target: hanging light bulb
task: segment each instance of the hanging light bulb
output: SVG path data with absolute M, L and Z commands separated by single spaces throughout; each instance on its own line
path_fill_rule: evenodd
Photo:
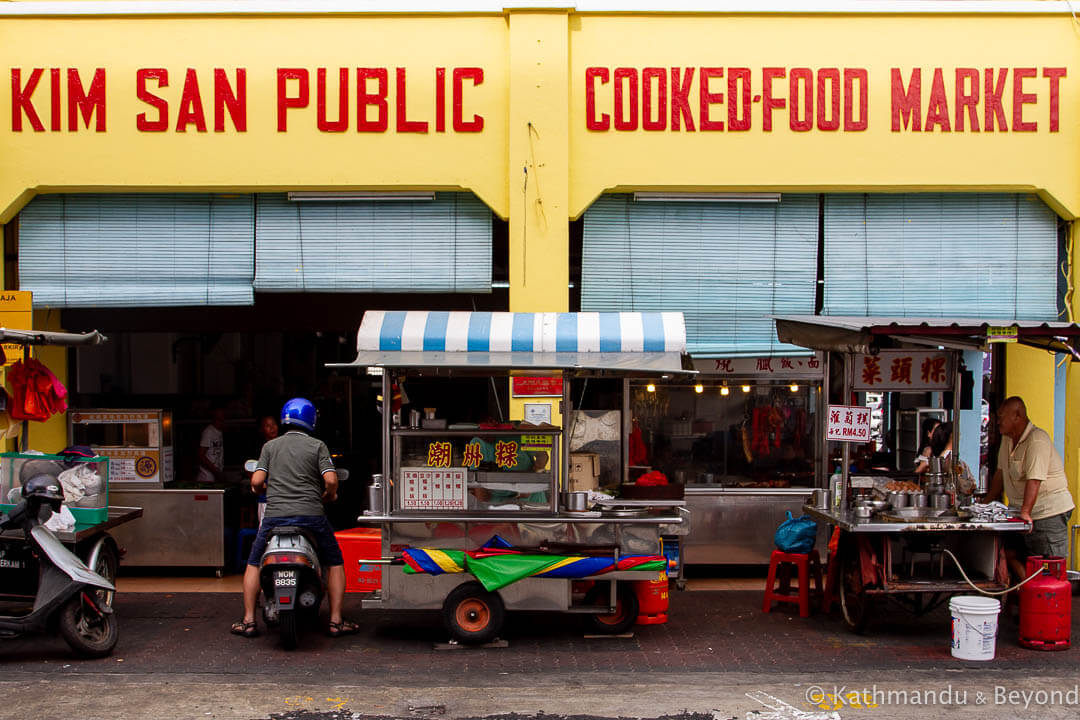
M 794 393 L 798 391 L 800 386 L 796 383 L 792 383 L 789 387 L 790 391 Z
M 695 392 L 699 394 L 703 393 L 704 387 L 702 384 L 696 384 L 694 388 Z
M 723 396 L 728 396 L 730 391 L 727 385 L 725 383 L 721 388 L 719 393 Z
M 651 383 L 649 383 L 646 387 L 647 392 L 651 393 L 655 393 L 656 388 L 655 384 Z
M 745 393 L 749 393 L 751 388 L 752 387 L 748 384 L 743 384 L 741 387 L 742 392 Z

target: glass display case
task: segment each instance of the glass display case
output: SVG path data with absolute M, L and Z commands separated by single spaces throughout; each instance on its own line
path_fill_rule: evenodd
M 170 411 L 158 409 L 74 409 L 67 412 L 69 444 L 90 446 L 97 454 L 110 458 L 109 486 L 114 489 L 159 489 L 173 479 L 173 425 Z
M 759 488 L 814 487 L 820 449 L 818 438 L 820 382 L 758 381 L 662 385 L 636 384 L 632 387 L 631 406 L 635 434 L 640 440 L 632 465 L 663 471 L 671 481 L 692 485 Z
M 560 429 L 550 427 L 535 433 L 526 428 L 492 430 L 488 429 L 422 430 L 399 429 L 392 431 L 395 474 L 392 497 L 393 511 L 449 512 L 473 511 L 486 512 L 554 513 L 558 474 Z

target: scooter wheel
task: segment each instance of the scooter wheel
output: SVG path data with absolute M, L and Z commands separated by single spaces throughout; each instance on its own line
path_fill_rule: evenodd
M 83 600 L 81 592 L 70 599 L 62 608 L 59 615 L 59 630 L 61 635 L 73 650 L 81 656 L 90 658 L 103 657 L 110 654 L 118 641 L 119 634 L 118 623 L 115 613 L 100 613 Z
M 442 614 L 445 627 L 453 639 L 464 644 L 482 644 L 494 641 L 503 624 L 505 616 L 505 609 L 503 601 L 497 593 L 488 591 L 478 582 L 467 582 L 459 586 L 449 593 L 444 602 Z
M 278 612 L 279 626 L 279 635 L 282 645 L 285 650 L 292 650 L 296 648 L 298 638 L 297 615 L 296 610 L 282 610 Z

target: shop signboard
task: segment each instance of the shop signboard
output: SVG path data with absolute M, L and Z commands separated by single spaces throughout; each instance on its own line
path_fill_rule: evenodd
M 860 406 L 829 405 L 827 414 L 826 435 L 827 440 L 834 441 L 859 442 L 868 442 L 871 438 L 870 430 L 871 412 L 869 408 Z
M 32 329 L 32 293 L 28 291 L 5 291 L 0 294 L 0 327 L 11 329 L 28 330 Z M 3 343 L 1 346 L 4 354 L 3 366 L 9 366 L 23 357 L 23 346 L 17 343 Z
M 824 363 L 820 352 L 810 356 L 789 356 L 722 358 L 694 358 L 694 369 L 703 375 L 714 375 L 736 377 L 819 378 L 823 376 Z
M 511 380 L 513 397 L 561 397 L 563 393 L 563 379 L 559 377 L 537 376 L 513 376 Z
M 852 369 L 852 388 L 857 391 L 950 391 L 953 383 L 952 353 L 941 351 L 896 350 L 882 350 L 875 354 L 856 354 Z
M 1019 329 L 1018 326 L 989 326 L 986 331 L 988 343 L 1014 343 L 1018 342 Z
M 440 468 L 406 467 L 401 469 L 402 487 L 401 492 L 401 510 L 466 510 L 466 468 Z

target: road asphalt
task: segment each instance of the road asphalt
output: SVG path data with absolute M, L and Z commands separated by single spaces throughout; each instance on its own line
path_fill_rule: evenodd
M 78 661 L 58 638 L 24 638 L 0 643 L 0 718 L 129 719 L 140 718 L 202 718 L 307 720 L 385 718 L 447 719 L 484 718 L 630 718 L 800 720 L 867 717 L 1075 718 L 1080 715 L 1080 676 L 1075 649 L 1041 653 L 1019 647 L 1017 624 L 1001 618 L 995 658 L 987 662 L 957 661 L 950 653 L 950 616 L 944 607 L 918 618 L 898 608 L 883 607 L 866 635 L 849 634 L 835 612 L 800 619 L 793 608 L 762 613 L 760 591 L 672 591 L 668 623 L 636 627 L 631 637 L 586 638 L 580 618 L 561 614 L 510 613 L 503 635 L 506 648 L 437 650 L 447 640 L 436 612 L 361 611 L 357 598 L 347 598 L 346 612 L 363 624 L 360 634 L 333 640 L 312 627 L 295 651 L 285 652 L 271 632 L 250 640 L 227 634 L 240 606 L 239 595 L 224 593 L 126 593 L 116 597 L 122 636 L 112 657 Z

